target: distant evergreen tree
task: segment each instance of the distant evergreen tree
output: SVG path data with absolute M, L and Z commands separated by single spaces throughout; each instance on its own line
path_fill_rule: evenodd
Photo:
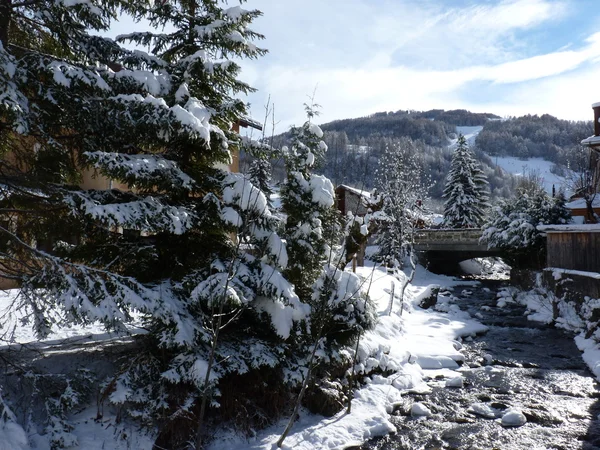
M 413 234 L 422 211 L 422 205 L 427 195 L 428 186 L 423 182 L 422 171 L 422 166 L 418 153 L 418 146 L 410 139 L 406 138 L 385 149 L 380 159 L 376 175 L 378 193 L 382 201 L 381 213 L 378 217 L 379 229 L 377 236 L 378 253 L 375 258 L 391 266 L 401 266 L 404 258 L 410 254 Z
M 484 219 L 486 211 L 489 207 L 489 191 L 487 179 L 469 148 L 464 135 L 459 135 L 457 145 L 452 157 L 450 171 L 447 177 L 443 197 L 445 197 L 443 226 L 451 228 L 462 228 L 477 227 L 481 225 Z

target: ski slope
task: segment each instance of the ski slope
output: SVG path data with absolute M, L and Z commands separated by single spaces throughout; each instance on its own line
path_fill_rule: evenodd
M 489 155 L 492 159 L 495 165 L 499 167 L 506 172 L 516 176 L 527 176 L 533 174 L 541 178 L 543 187 L 548 193 L 552 193 L 553 185 L 557 191 L 562 188 L 568 197 L 569 193 L 567 178 L 556 175 L 550 171 L 554 163 L 541 158 L 521 159 L 517 157 L 510 157 L 506 156 L 502 157 Z M 456 126 L 457 133 L 463 134 L 470 146 L 474 145 L 477 136 L 483 128 L 482 126 Z M 456 139 L 455 138 L 449 146 L 453 149 L 456 145 Z

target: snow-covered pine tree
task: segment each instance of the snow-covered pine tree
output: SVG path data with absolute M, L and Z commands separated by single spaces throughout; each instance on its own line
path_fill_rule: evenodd
M 271 185 L 271 176 L 272 168 L 269 159 L 265 156 L 260 155 L 253 160 L 248 171 L 251 183 L 256 186 L 266 195 L 269 205 L 269 206 L 273 206 L 270 197 L 273 192 Z
M 404 258 L 410 255 L 413 233 L 422 210 L 423 202 L 426 198 L 429 187 L 422 168 L 419 157 L 419 145 L 409 138 L 404 138 L 389 145 L 382 154 L 376 174 L 376 182 L 382 208 L 376 217 L 379 224 L 377 238 L 378 252 L 376 258 L 390 267 L 401 267 Z
M 530 178 L 517 188 L 515 196 L 509 199 L 500 201 L 499 205 L 493 207 L 489 218 L 483 226 L 482 242 L 487 243 L 488 247 L 502 249 L 506 252 L 504 257 L 514 266 L 531 267 L 541 267 L 545 262 L 546 247 L 543 233 L 537 230 L 537 225 L 564 224 L 570 222 L 570 211 L 565 207 L 566 201 L 564 194 L 561 190 L 554 198 L 550 197 L 534 178 Z
M 190 439 L 190 427 L 173 426 L 170 419 L 201 420 L 200 406 L 223 374 L 276 365 L 285 357 L 281 345 L 295 323 L 309 313 L 280 272 L 287 265 L 287 251 L 275 231 L 278 221 L 269 211 L 265 196 L 242 176 L 219 169 L 217 164 L 230 162 L 230 149 L 239 144 L 239 136 L 230 129 L 246 108 L 235 96 L 252 89 L 237 78 L 240 68 L 233 60 L 258 57 L 265 52 L 251 42 L 261 36 L 248 27 L 259 14 L 218 0 L 166 1 L 65 1 L 15 2 L 0 0 L 0 141 L 5 157 L 0 164 L 1 210 L 7 221 L 0 228 L 9 245 L 0 253 L 3 273 L 21 283 L 21 305 L 31 311 L 34 327 L 42 337 L 55 325 L 100 321 L 113 328 L 122 329 L 137 311 L 141 313 L 150 332 L 147 349 L 130 361 L 129 368 L 108 386 L 106 395 L 112 402 L 124 404 L 149 425 L 164 428 L 171 449 Z M 113 40 L 94 34 L 105 31 L 121 11 L 150 22 L 153 31 L 135 33 Z M 84 166 L 131 189 L 84 190 L 79 187 Z M 121 42 L 132 42 L 150 49 L 150 53 L 126 49 Z
M 284 149 L 288 178 L 282 190 L 282 208 L 287 217 L 284 232 L 288 254 L 288 265 L 284 273 L 287 279 L 293 284 L 300 299 L 311 306 L 309 321 L 311 336 L 307 337 L 310 344 L 328 334 L 328 350 L 324 352 L 326 358 L 332 357 L 331 351 L 348 342 L 362 329 L 367 328 L 375 322 L 372 312 L 365 304 L 364 297 L 359 290 L 360 282 L 355 275 L 343 271 L 345 260 L 342 244 L 345 238 L 341 215 L 334 206 L 335 194 L 331 181 L 324 176 L 313 173 L 315 162 L 324 158 L 328 146 L 322 141 L 323 133 L 319 126 L 312 122 L 315 112 L 311 106 L 307 106 L 308 120 L 302 127 L 293 127 L 290 147 Z
M 285 273 L 288 280 L 293 283 L 300 298 L 310 300 L 313 285 L 321 273 L 323 266 L 331 256 L 331 246 L 338 243 L 340 227 L 339 217 L 334 207 L 335 195 L 332 183 L 326 176 L 314 174 L 312 170 L 318 158 L 322 160 L 327 149 L 326 144 L 322 141 L 323 131 L 310 120 L 316 113 L 309 108 L 309 119 L 302 127 L 291 127 L 291 144 L 282 150 L 286 160 L 287 180 L 282 189 L 282 208 L 287 217 L 285 228 L 285 237 L 288 244 L 289 263 Z
M 466 139 L 461 133 L 458 138 L 457 145 L 452 157 L 450 172 L 447 177 L 443 197 L 445 197 L 443 226 L 450 228 L 473 228 L 481 225 L 485 217 L 486 211 L 489 207 L 489 191 L 487 179 L 468 146 Z
M 303 383 L 294 410 L 287 426 L 277 444 L 281 446 L 294 421 L 306 389 L 314 374 L 318 361 L 323 363 L 319 368 L 326 373 L 327 364 L 349 364 L 340 350 L 342 346 L 351 343 L 363 331 L 373 326 L 376 319 L 374 308 L 362 288 L 362 281 L 355 274 L 344 271 L 345 259 L 341 245 L 345 238 L 339 212 L 334 208 L 335 195 L 332 183 L 327 177 L 312 173 L 316 162 L 323 159 L 328 146 L 322 141 L 323 133 L 319 126 L 310 121 L 316 116 L 315 105 L 306 105 L 308 119 L 302 127 L 292 127 L 290 147 L 282 149 L 286 159 L 287 181 L 282 190 L 282 201 L 283 211 L 287 216 L 284 234 L 286 239 L 289 263 L 285 273 L 287 279 L 293 283 L 301 301 L 310 304 L 311 310 L 307 323 L 308 333 L 298 335 L 297 355 L 288 362 L 292 368 L 296 362 L 300 370 L 295 371 L 295 375 L 303 374 L 294 381 Z

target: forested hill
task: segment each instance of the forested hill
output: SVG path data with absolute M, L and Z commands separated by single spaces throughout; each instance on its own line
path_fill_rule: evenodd
M 391 138 L 408 137 L 414 140 L 420 140 L 429 145 L 444 146 L 449 143 L 449 138 L 455 131 L 456 125 L 468 126 L 483 125 L 491 119 L 500 119 L 496 115 L 488 113 L 474 113 L 464 110 L 453 110 L 447 111 L 440 109 L 421 112 L 419 111 L 401 110 L 394 112 L 382 112 L 359 118 L 338 120 L 321 125 L 322 131 L 344 132 L 351 141 L 355 141 L 361 138 L 378 137 L 387 137 Z
M 586 152 L 582 151 L 579 142 L 593 133 L 592 122 L 576 122 L 558 119 L 549 115 L 528 115 L 523 117 L 503 119 L 492 113 L 474 113 L 464 110 L 448 110 L 436 109 L 422 112 L 402 110 L 395 112 L 383 112 L 360 118 L 338 120 L 320 125 L 324 132 L 324 140 L 330 148 L 319 170 L 337 184 L 342 183 L 370 188 L 376 186 L 375 173 L 379 168 L 379 160 L 385 149 L 395 145 L 409 146 L 419 155 L 425 174 L 434 184 L 428 194 L 435 199 L 440 199 L 450 162 L 452 151 L 448 146 L 456 136 L 456 126 L 481 126 L 482 130 L 477 137 L 474 147 L 475 153 L 489 179 L 492 196 L 509 196 L 516 182 L 514 178 L 497 167 L 490 156 L 514 156 L 526 159 L 534 157 L 541 157 L 556 164 L 552 171 L 558 174 L 563 173 L 565 167 L 575 167 L 579 164 L 587 164 Z M 283 145 L 289 138 L 289 133 L 276 137 Z M 277 168 L 276 179 L 283 180 L 282 168 Z
M 476 144 L 480 149 L 490 155 L 496 156 L 513 156 L 524 158 L 541 157 L 556 164 L 574 167 L 573 157 L 578 154 L 577 150 L 581 140 L 593 134 L 593 123 L 589 121 L 572 121 L 562 120 L 547 114 L 541 116 L 530 115 L 499 121 L 487 121 L 477 137 Z

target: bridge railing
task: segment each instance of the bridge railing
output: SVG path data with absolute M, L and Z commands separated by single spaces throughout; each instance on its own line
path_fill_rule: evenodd
M 471 242 L 476 241 L 478 242 L 482 235 L 482 229 L 478 228 L 467 228 L 463 229 L 421 229 L 415 232 L 415 243 L 438 242 Z

